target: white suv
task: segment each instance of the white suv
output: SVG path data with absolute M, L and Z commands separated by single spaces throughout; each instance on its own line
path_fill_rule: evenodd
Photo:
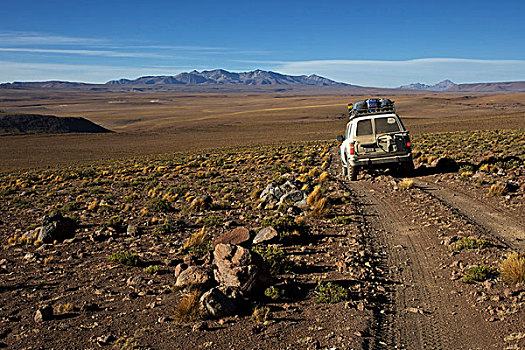
M 409 174 L 414 168 L 412 157 L 411 142 L 408 134 L 398 115 L 394 113 L 385 113 L 379 112 L 353 117 L 347 124 L 345 135 L 336 137 L 341 143 L 339 154 L 341 162 L 343 175 L 352 181 L 356 180 L 360 169 L 367 167 L 380 166 L 389 167 Z

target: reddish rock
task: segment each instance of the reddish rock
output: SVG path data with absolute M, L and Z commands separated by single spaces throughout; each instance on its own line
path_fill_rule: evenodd
M 257 254 L 244 247 L 224 244 L 219 244 L 215 247 L 214 254 L 214 262 L 217 267 L 216 274 L 217 281 L 223 286 L 234 287 L 238 288 L 244 294 L 255 294 L 263 290 L 270 284 L 271 280 L 269 271 L 261 257 Z
M 180 288 L 196 286 L 204 289 L 209 288 L 215 284 L 215 282 L 213 278 L 213 274 L 210 268 L 194 266 L 191 266 L 181 272 L 178 277 L 175 285 Z
M 213 244 L 214 248 L 218 244 L 242 245 L 246 243 L 250 240 L 250 231 L 245 227 L 239 227 L 221 235 L 214 240 Z

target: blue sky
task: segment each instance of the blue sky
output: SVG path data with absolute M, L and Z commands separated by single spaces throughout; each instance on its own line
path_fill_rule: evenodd
M 174 75 L 184 71 L 221 68 L 234 71 L 244 71 L 260 68 L 288 74 L 315 74 L 357 85 L 393 87 L 414 82 L 435 83 L 446 78 L 458 83 L 525 80 L 525 22 L 522 18 L 525 11 L 525 1 L 375 1 L 368 4 L 363 1 L 264 1 L 260 2 L 238 1 L 97 1 L 46 1 L 18 0 L 3 2 L 0 26 L 0 82 L 50 80 L 66 80 L 99 83 L 118 78 L 134 78 L 144 75 Z

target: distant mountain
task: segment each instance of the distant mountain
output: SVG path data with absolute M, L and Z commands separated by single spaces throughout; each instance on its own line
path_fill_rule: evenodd
M 446 90 L 448 92 L 472 92 L 501 93 L 521 93 L 525 92 L 525 81 L 515 81 L 513 82 L 506 82 L 484 83 L 463 84 L 459 84 L 452 87 Z
M 0 133 L 5 134 L 47 133 L 104 133 L 113 132 L 82 117 L 58 117 L 50 115 L 30 114 L 22 114 L 6 113 L 0 112 Z
M 19 87 L 23 88 L 27 87 L 44 88 L 68 88 L 85 87 L 90 85 L 90 84 L 78 82 L 60 81 L 43 81 L 41 82 L 17 82 L 0 84 L 0 88 L 15 88 Z
M 236 73 L 220 69 L 215 70 L 199 72 L 195 70 L 188 73 L 183 73 L 173 76 L 145 76 L 134 80 L 124 79 L 108 81 L 106 84 L 112 85 L 145 85 L 168 84 L 193 85 L 248 85 L 252 86 L 257 85 L 297 85 L 320 86 L 352 86 L 348 84 L 334 81 L 314 74 L 308 76 L 304 75 L 298 76 L 294 76 L 282 74 L 270 71 L 257 70 L 248 72 Z
M 415 83 L 398 87 L 398 89 L 407 89 L 420 90 L 439 91 L 443 91 L 458 85 L 447 79 L 433 85 L 429 85 L 420 83 Z

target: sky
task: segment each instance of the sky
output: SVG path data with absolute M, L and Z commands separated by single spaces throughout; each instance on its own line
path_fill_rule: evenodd
M 315 74 L 339 81 L 362 86 L 394 87 L 415 82 L 433 84 L 445 79 L 460 83 L 511 81 L 525 80 L 525 1 L 444 0 L 440 1 L 377 1 L 371 2 L 346 0 L 260 1 L 199 1 L 70 0 L 66 1 L 3 0 L 1 7 L 2 17 L 0 24 L 0 82 L 58 80 L 104 83 L 109 80 L 124 78 L 132 79 L 146 75 L 172 75 L 191 70 L 207 70 L 220 68 L 232 71 L 269 70 L 292 75 Z

